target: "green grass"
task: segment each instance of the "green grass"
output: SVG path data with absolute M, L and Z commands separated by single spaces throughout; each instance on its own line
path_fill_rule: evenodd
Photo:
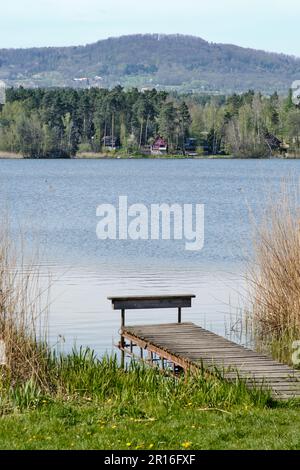
M 7 449 L 134 449 L 196 449 L 300 449 L 300 410 L 286 409 L 263 409 L 240 407 L 229 413 L 214 411 L 202 411 L 195 406 L 167 411 L 164 407 L 160 407 L 148 418 L 138 419 L 116 413 L 110 403 L 98 402 L 87 404 L 72 401 L 68 403 L 59 402 L 44 405 L 41 409 L 2 417 L 0 421 L 0 449 Z
M 202 372 L 197 376 L 176 378 L 162 375 L 155 370 L 133 363 L 126 372 L 119 368 L 116 358 L 105 358 L 99 361 L 91 350 L 81 350 L 68 356 L 48 356 L 47 387 L 40 386 L 32 379 L 25 383 L 13 383 L 7 378 L 0 383 L 0 449 L 185 449 L 300 449 L 300 404 L 296 402 L 281 404 L 274 402 L 267 393 L 257 390 L 248 391 L 240 381 L 230 384 L 220 378 L 212 377 Z

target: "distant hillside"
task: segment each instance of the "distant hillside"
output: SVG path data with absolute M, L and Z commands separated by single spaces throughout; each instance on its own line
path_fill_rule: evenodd
M 243 48 L 232 45 L 213 44 L 196 37 L 179 35 L 155 35 L 135 35 L 106 39 L 90 45 L 76 47 L 16 49 L 0 49 L 0 78 L 11 85 L 38 86 L 70 86 L 81 87 L 92 85 L 110 87 L 120 84 L 124 86 L 151 87 L 162 89 L 175 89 L 186 92 L 193 91 L 239 92 L 252 88 L 269 94 L 275 90 L 286 93 L 293 80 L 300 79 L 300 59 L 285 55 Z

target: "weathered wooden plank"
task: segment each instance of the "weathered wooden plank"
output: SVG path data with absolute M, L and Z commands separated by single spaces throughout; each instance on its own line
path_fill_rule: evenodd
M 300 379 L 299 377 L 294 377 L 289 375 L 289 374 L 282 372 L 283 373 L 271 371 L 267 369 L 268 373 L 268 380 L 286 379 L 292 381 L 299 383 Z M 262 377 L 266 378 L 265 377 L 266 370 L 260 370 L 262 371 L 257 370 L 254 372 L 249 372 L 241 370 L 242 371 L 239 371 L 241 376 L 245 378 L 250 377 L 256 377 L 258 378 Z M 226 378 L 234 378 L 236 377 L 236 373 L 228 372 L 229 373 L 225 373 Z
M 238 345 L 230 341 L 191 323 L 176 324 L 154 325 L 144 325 L 123 328 L 122 334 L 139 346 L 153 353 L 158 354 L 185 369 L 192 367 L 198 368 L 203 367 L 212 373 L 217 367 L 221 372 L 226 380 L 233 381 L 238 377 L 243 380 L 249 388 L 258 387 L 271 390 L 274 398 L 285 400 L 300 396 L 300 371 L 297 371 L 266 356 Z
M 118 297 L 111 297 L 107 298 L 111 301 L 114 310 L 141 309 L 171 308 L 186 308 L 191 307 L 192 298 L 195 298 L 195 295 L 176 295 L 172 296 L 154 296 Z

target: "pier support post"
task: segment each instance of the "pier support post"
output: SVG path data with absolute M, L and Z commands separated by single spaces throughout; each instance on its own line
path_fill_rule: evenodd
M 179 306 L 178 311 L 178 323 L 180 324 L 182 320 L 181 309 Z
M 122 309 L 121 312 L 121 368 L 125 369 L 125 350 L 124 352 L 125 344 L 125 340 L 123 335 L 123 331 L 122 331 L 125 325 L 125 309 Z

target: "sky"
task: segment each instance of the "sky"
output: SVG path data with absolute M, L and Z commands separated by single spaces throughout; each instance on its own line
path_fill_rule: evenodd
M 175 33 L 195 35 L 211 42 L 229 43 L 259 49 L 296 55 L 300 57 L 299 23 L 300 13 L 300 0 L 294 0 L 94 0 L 0 0 L 0 48 L 50 46 L 84 45 L 109 37 L 141 33 Z

